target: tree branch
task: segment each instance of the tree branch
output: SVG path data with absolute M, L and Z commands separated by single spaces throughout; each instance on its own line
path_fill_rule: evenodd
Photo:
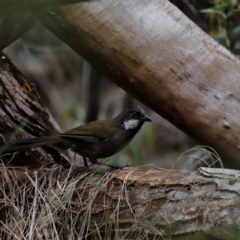
M 131 1 L 125 0 L 104 0 L 88 3 L 83 3 L 58 9 L 42 19 L 43 24 L 49 29 L 97 68 L 106 76 L 133 96 L 164 117 L 196 140 L 201 144 L 208 145 L 214 148 L 225 160 L 225 164 L 234 163 L 239 166 L 240 162 L 239 146 L 240 142 L 238 134 L 240 128 L 239 113 L 239 97 L 240 61 L 201 30 L 168 1 L 164 0 L 135 0 Z

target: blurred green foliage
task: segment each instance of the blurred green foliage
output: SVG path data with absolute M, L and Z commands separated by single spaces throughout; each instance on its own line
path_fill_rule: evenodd
M 147 126 L 145 129 L 145 135 L 147 146 L 150 151 L 154 151 L 154 145 L 153 134 L 153 130 L 152 126 Z
M 240 7 L 240 3 L 236 0 L 213 0 L 208 2 L 212 5 L 210 8 L 203 9 L 199 12 L 206 14 L 210 25 L 210 30 L 209 34 L 217 41 L 222 45 L 230 50 L 236 54 L 240 54 L 235 47 L 237 42 L 240 38 L 240 28 L 238 18 L 239 20 Z
M 74 99 L 66 99 L 66 101 L 62 109 L 63 109 L 59 117 L 58 116 L 58 121 L 61 125 L 65 125 L 69 120 L 70 119 L 75 119 L 75 121 L 73 123 L 74 126 L 79 126 L 81 122 L 82 124 L 83 122 L 83 120 L 86 113 L 86 111 L 83 105 L 78 103 L 79 102 L 74 102 Z

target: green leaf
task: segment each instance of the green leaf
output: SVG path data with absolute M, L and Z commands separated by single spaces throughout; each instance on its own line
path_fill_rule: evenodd
M 226 13 L 225 15 L 224 10 L 218 7 L 214 7 L 216 8 L 211 8 L 200 10 L 201 13 L 216 14 L 220 14 L 225 20 L 226 18 Z
M 231 31 L 231 33 L 229 35 L 229 39 L 231 43 L 231 46 L 234 46 L 236 42 L 240 40 L 240 26 L 236 27 Z
M 153 130 L 151 126 L 147 126 L 145 130 L 145 134 L 146 142 L 149 150 L 150 149 L 152 151 L 154 151 L 154 143 L 153 134 Z

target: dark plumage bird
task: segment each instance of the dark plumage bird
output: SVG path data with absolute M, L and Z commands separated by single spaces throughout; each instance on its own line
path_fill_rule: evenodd
M 9 143 L 6 152 L 14 152 L 24 148 L 37 147 L 48 145 L 52 145 L 60 147 L 63 149 L 71 149 L 83 157 L 85 166 L 88 166 L 86 159 L 87 158 L 94 164 L 102 164 L 96 159 L 110 157 L 126 147 L 140 129 L 145 121 L 151 122 L 151 119 L 146 115 L 142 109 L 137 106 L 133 105 L 128 107 L 116 117 L 110 120 L 93 121 L 87 124 L 72 129 L 60 134 L 54 134 L 54 135 L 22 139 L 16 139 Z

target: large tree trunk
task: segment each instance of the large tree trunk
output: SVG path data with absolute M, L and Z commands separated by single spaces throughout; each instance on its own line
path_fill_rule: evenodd
M 234 237 L 239 231 L 240 200 L 239 193 L 240 189 L 239 172 L 234 170 L 201 168 L 198 172 L 193 172 L 170 170 L 151 170 L 147 172 L 134 169 L 127 169 L 117 172 L 101 174 L 100 172 L 74 173 L 59 167 L 49 169 L 45 168 L 35 171 L 21 169 L 13 170 L 1 166 L 1 202 L 0 221 L 11 215 L 4 221 L 6 225 L 0 225 L 0 233 L 7 232 L 14 233 L 18 236 L 18 231 L 23 232 L 27 235 L 32 234 L 30 239 L 36 239 L 36 235 L 46 239 L 46 234 L 51 235 L 50 239 L 81 239 L 85 236 L 89 239 L 100 239 L 101 235 L 104 239 L 164 239 L 168 238 L 177 239 L 202 239 L 205 234 L 207 239 L 239 239 Z M 14 184 L 9 180 L 9 176 L 14 176 Z M 195 237 L 188 234 L 197 234 Z M 31 225 L 34 226 L 31 232 Z
M 240 61 L 201 30 L 168 1 L 164 0 L 135 0 L 131 1 L 125 0 L 103 0 L 87 3 L 82 3 L 58 9 L 42 19 L 43 24 L 49 29 L 97 68 L 110 79 L 140 101 L 144 103 L 202 144 L 211 146 L 225 159 L 225 163 L 232 162 L 239 166 L 240 162 L 240 140 L 238 134 L 240 129 L 239 112 Z

